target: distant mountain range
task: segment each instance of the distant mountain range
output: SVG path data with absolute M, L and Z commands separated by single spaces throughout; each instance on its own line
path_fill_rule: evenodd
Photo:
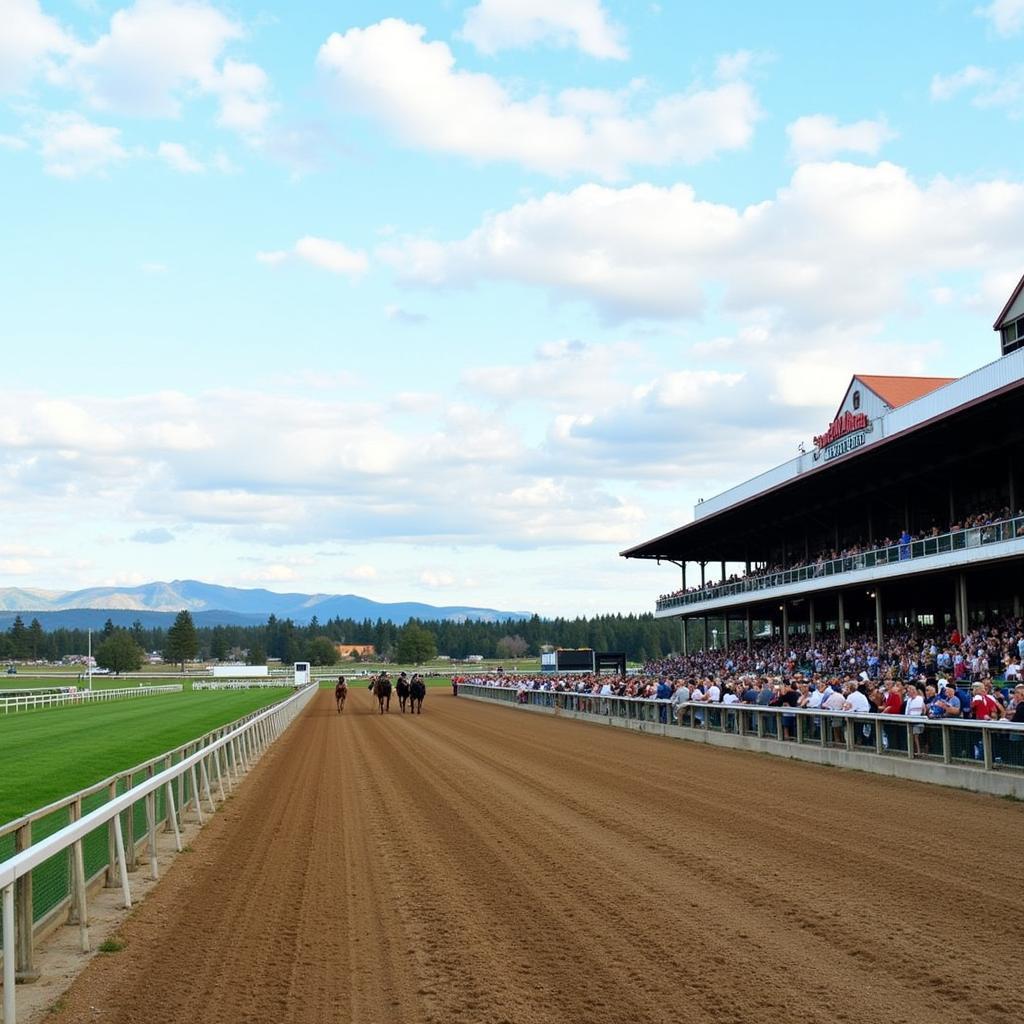
M 133 587 L 96 587 L 67 592 L 28 588 L 0 588 L 0 627 L 7 628 L 18 613 L 38 618 L 45 628 L 99 628 L 109 618 L 117 625 L 129 625 L 137 618 L 147 627 L 167 626 L 181 609 L 189 609 L 197 625 L 249 625 L 263 623 L 270 614 L 306 625 L 314 616 L 321 621 L 337 617 L 357 620 L 381 618 L 402 625 L 411 618 L 486 622 L 529 619 L 530 613 L 464 606 L 436 606 L 415 602 L 381 603 L 355 595 L 277 593 L 264 589 L 240 589 L 184 579 L 168 582 L 156 582 Z

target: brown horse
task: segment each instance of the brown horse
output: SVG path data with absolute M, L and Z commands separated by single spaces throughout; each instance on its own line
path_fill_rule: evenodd
M 407 680 L 404 671 L 395 682 L 395 690 L 401 710 L 404 714 L 406 710 L 406 705 L 410 692 L 410 686 Z
M 372 690 L 374 695 L 378 700 L 380 710 L 380 714 L 384 714 L 386 710 L 389 711 L 390 700 L 392 689 L 392 684 L 386 672 L 382 672 L 374 681 L 372 685 Z
M 339 676 L 335 689 L 335 695 L 338 715 L 343 712 L 348 692 L 348 687 L 343 675 Z
M 417 674 L 413 676 L 411 683 L 409 684 L 410 694 L 409 709 L 411 713 L 421 714 L 422 710 L 423 700 L 425 696 L 426 687 L 422 677 Z

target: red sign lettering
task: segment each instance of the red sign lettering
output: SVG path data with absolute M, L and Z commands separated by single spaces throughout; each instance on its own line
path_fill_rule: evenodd
M 864 413 L 852 413 L 847 411 L 832 422 L 826 432 L 813 438 L 816 448 L 822 449 L 842 437 L 859 430 L 865 430 L 868 426 L 868 416 Z

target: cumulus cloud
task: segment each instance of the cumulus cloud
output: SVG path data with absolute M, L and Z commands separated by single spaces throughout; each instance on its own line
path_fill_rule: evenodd
M 369 268 L 368 256 L 364 251 L 351 249 L 339 242 L 313 236 L 304 236 L 297 241 L 291 250 L 281 250 L 261 251 L 256 254 L 257 260 L 265 265 L 276 266 L 292 259 L 297 259 L 335 274 L 351 276 L 359 276 Z
M 721 308 L 733 314 L 769 313 L 789 324 L 870 323 L 902 307 L 912 282 L 952 268 L 982 274 L 1024 261 L 1024 183 L 999 179 L 960 182 L 941 177 L 919 183 L 906 169 L 885 161 L 870 167 L 834 162 L 802 165 L 775 195 L 743 208 L 702 200 L 688 184 L 663 187 L 646 184 L 617 189 L 590 183 L 565 193 L 554 192 L 489 215 L 466 237 L 445 243 L 416 237 L 381 247 L 380 256 L 396 267 L 405 282 L 435 287 L 465 286 L 486 281 L 510 281 L 544 289 L 557 298 L 584 300 L 610 319 L 697 317 L 720 292 Z
M 1014 65 L 998 73 L 990 69 L 970 65 L 949 76 L 935 75 L 932 81 L 931 94 L 933 99 L 941 101 L 948 100 L 961 93 L 970 93 L 972 105 L 980 109 L 1005 109 L 1011 118 L 1018 119 L 1024 115 L 1024 65 Z
M 333 99 L 343 110 L 375 119 L 406 145 L 455 154 L 482 161 L 510 161 L 547 174 L 589 173 L 610 179 L 623 177 L 632 165 L 696 164 L 723 151 L 743 148 L 750 141 L 760 110 L 752 89 L 742 80 L 665 96 L 638 114 L 623 105 L 632 94 L 595 90 L 569 90 L 554 98 L 541 94 L 517 100 L 494 76 L 458 69 L 449 46 L 441 41 L 426 42 L 424 27 L 389 18 L 369 27 L 331 35 L 318 52 L 317 65 Z M 588 104 L 580 105 L 585 91 Z
M 26 87 L 36 75 L 50 67 L 55 56 L 70 53 L 75 45 L 73 37 L 53 18 L 43 13 L 38 0 L 4 0 L 2 19 L 4 28 L 0 32 L 0 93 L 13 91 Z
M 97 124 L 74 112 L 49 114 L 35 131 L 46 172 L 54 176 L 68 179 L 91 175 L 102 175 L 111 167 L 127 158 L 129 153 L 120 142 L 121 131 L 114 127 Z
M 1024 27 L 1024 0 L 994 0 L 986 6 L 975 8 L 975 14 L 988 20 L 999 35 L 1006 37 L 1018 34 Z
M 81 42 L 40 10 L 37 0 L 7 0 L 0 42 L 0 91 L 28 85 L 34 77 L 44 72 L 48 83 L 76 91 L 91 109 L 110 114 L 156 118 L 180 118 L 186 103 L 197 97 L 212 97 L 219 105 L 218 122 L 257 145 L 263 141 L 266 124 L 273 111 L 269 79 L 261 67 L 227 56 L 225 50 L 246 35 L 242 25 L 205 0 L 141 0 L 112 14 L 107 31 L 91 42 Z
M 170 142 L 161 142 L 158 147 L 157 152 L 158 157 L 176 171 L 186 174 L 194 174 L 202 172 L 205 168 L 202 162 L 193 156 L 183 144 Z
M 855 152 L 872 156 L 877 155 L 883 144 L 895 138 L 897 134 L 889 127 L 885 117 L 874 120 L 863 120 L 841 125 L 835 117 L 826 115 L 811 115 L 798 118 L 786 127 L 792 155 L 798 162 L 826 160 L 841 152 Z
M 460 36 L 485 54 L 492 54 L 504 49 L 528 47 L 542 41 L 560 47 L 574 47 L 593 57 L 623 60 L 629 55 L 622 41 L 623 31 L 612 23 L 600 0 L 562 0 L 557 4 L 539 0 L 481 0 L 465 11 L 465 20 Z

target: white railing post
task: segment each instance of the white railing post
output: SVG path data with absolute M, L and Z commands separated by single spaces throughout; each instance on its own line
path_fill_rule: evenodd
M 178 823 L 172 783 L 168 781 L 165 788 L 168 811 L 168 819 L 174 832 L 177 852 L 181 852 L 182 848 L 181 836 Z
M 115 841 L 120 880 L 125 908 L 130 909 L 132 905 L 128 874 L 125 858 L 125 850 L 121 822 L 120 812 L 113 817 L 115 832 Z M 127 813 L 132 814 L 131 805 Z
M 3 890 L 3 950 L 4 954 L 3 973 L 3 989 L 4 1024 L 16 1024 L 15 975 L 15 924 L 14 885 L 8 885 Z
M 204 825 L 204 820 L 201 805 L 201 800 L 200 791 L 197 782 L 197 775 L 194 763 L 189 770 L 192 789 L 192 795 L 194 800 L 197 817 L 200 825 Z

